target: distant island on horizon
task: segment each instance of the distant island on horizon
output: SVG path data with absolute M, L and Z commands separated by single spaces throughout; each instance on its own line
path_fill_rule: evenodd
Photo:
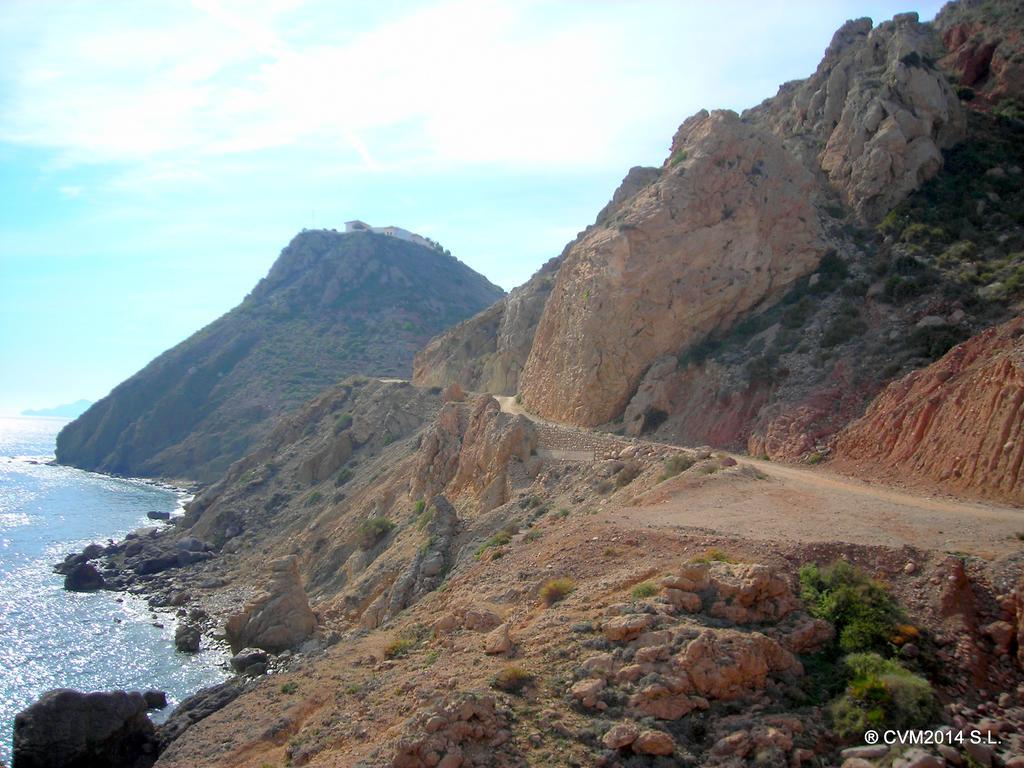
M 85 399 L 80 399 L 72 403 L 64 404 L 49 408 L 23 410 L 20 415 L 25 416 L 58 417 L 76 418 L 86 411 L 93 403 Z

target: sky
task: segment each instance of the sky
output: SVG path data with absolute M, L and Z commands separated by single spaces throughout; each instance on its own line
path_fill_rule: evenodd
M 661 165 L 678 124 L 699 109 L 754 107 L 786 81 L 812 74 L 834 32 L 846 19 L 869 16 L 879 22 L 907 9 L 932 19 L 941 2 L 742 0 L 714 3 L 680 0 L 475 0 L 343 2 L 339 0 L 1 0 L 0 5 L 0 414 L 101 397 L 157 355 L 236 305 L 267 271 L 283 247 L 301 228 L 341 228 L 349 218 L 402 226 L 440 241 L 457 257 L 507 290 L 523 282 L 595 218 L 631 165 Z

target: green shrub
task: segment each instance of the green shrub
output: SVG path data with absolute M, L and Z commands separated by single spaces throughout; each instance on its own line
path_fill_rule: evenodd
M 968 333 L 958 326 L 948 325 L 928 326 L 915 329 L 908 338 L 908 347 L 915 354 L 930 360 L 936 360 L 967 337 Z
M 280 689 L 281 693 L 286 694 L 293 694 L 298 690 L 299 686 L 297 682 L 292 681 L 281 684 Z
M 632 589 L 631 594 L 634 599 L 641 599 L 651 597 L 658 593 L 659 589 L 656 585 L 650 582 L 643 582 L 638 584 Z
M 960 85 L 954 86 L 954 90 L 959 99 L 963 101 L 972 101 L 975 97 L 975 92 L 971 87 Z
M 384 649 L 385 658 L 392 659 L 407 655 L 417 644 L 416 638 L 409 636 L 401 636 L 392 640 Z
M 335 478 L 334 484 L 337 488 L 349 482 L 352 477 L 352 471 L 348 468 L 343 468 Z
M 692 364 L 699 365 L 718 351 L 722 346 L 722 341 L 709 336 L 704 338 L 700 341 L 688 347 L 679 354 L 677 358 L 677 364 L 679 368 L 685 368 Z
M 314 505 L 318 503 L 322 500 L 323 496 L 322 492 L 319 490 L 315 490 L 308 494 L 303 503 L 305 507 L 309 507 Z
M 806 461 L 807 464 L 814 465 L 819 464 L 824 459 L 824 455 L 818 451 L 813 451 L 807 456 Z
M 351 427 L 353 420 L 352 416 L 348 412 L 343 412 L 336 417 L 334 427 L 335 434 L 339 434 L 345 430 Z
M 701 563 L 722 562 L 732 564 L 737 562 L 735 559 L 717 547 L 711 547 L 701 555 L 691 558 L 690 563 Z
M 1010 97 L 1001 100 L 992 110 L 992 114 L 1001 119 L 1012 121 L 1024 120 L 1024 106 L 1016 98 Z
M 796 329 L 802 327 L 813 312 L 815 308 L 815 303 L 809 296 L 803 296 L 795 303 L 786 309 L 781 318 L 781 323 L 784 328 Z
M 937 260 L 940 265 L 946 267 L 950 267 L 957 266 L 964 262 L 971 260 L 977 254 L 977 247 L 974 242 L 967 240 L 959 240 L 946 248 L 939 256 Z
M 362 521 L 356 529 L 357 539 L 360 547 L 365 550 L 371 549 L 389 533 L 395 528 L 395 523 L 382 516 L 373 516 Z
M 684 454 L 677 454 L 666 459 L 664 464 L 665 470 L 657 480 L 659 483 L 683 472 L 693 466 L 693 458 Z
M 541 587 L 540 594 L 541 599 L 545 605 L 549 607 L 562 600 L 575 590 L 575 582 L 571 578 L 565 577 L 550 579 Z
M 842 316 L 832 320 L 826 328 L 823 334 L 821 343 L 824 348 L 831 348 L 851 340 L 865 333 L 869 326 L 861 319 Z
M 513 537 L 519 530 L 517 525 L 513 524 L 508 524 L 481 544 L 475 552 L 475 556 L 478 560 L 488 549 L 507 545 L 511 542 Z
M 926 224 L 920 222 L 916 222 L 906 227 L 902 232 L 900 239 L 904 242 L 910 244 L 930 245 L 936 243 L 943 243 L 948 241 L 948 236 L 944 230 L 940 227 Z
M 404 656 L 418 647 L 430 634 L 429 628 L 422 624 L 416 624 L 402 630 L 398 635 L 389 642 L 384 651 L 385 657 L 390 659 Z
M 687 152 L 684 150 L 680 150 L 673 154 L 670 160 L 670 167 L 674 167 L 687 159 Z
M 827 620 L 836 627 L 838 645 L 844 652 L 851 653 L 866 651 L 889 651 L 903 615 L 898 606 L 883 586 L 868 577 L 845 561 L 839 561 L 822 569 L 811 562 L 800 568 L 801 596 L 812 615 Z
M 534 675 L 529 671 L 517 666 L 508 666 L 497 673 L 491 682 L 491 686 L 497 689 L 510 693 L 518 693 L 534 681 Z
M 907 729 L 918 728 L 928 725 L 938 713 L 936 698 L 928 681 L 912 673 L 895 660 L 885 659 L 874 653 L 855 653 L 844 658 L 843 665 L 849 677 L 849 683 L 844 694 L 834 701 L 830 708 L 835 731 L 844 740 L 859 740 L 868 728 Z

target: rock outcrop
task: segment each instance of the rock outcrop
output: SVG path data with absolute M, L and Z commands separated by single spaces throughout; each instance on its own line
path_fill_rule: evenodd
M 934 67 L 934 59 L 943 52 L 939 36 L 931 26 L 919 23 L 917 13 L 905 13 L 873 28 L 870 18 L 850 21 L 837 31 L 816 72 L 809 79 L 783 85 L 778 95 L 746 116 L 768 123 L 811 166 L 821 169 L 831 186 L 840 192 L 845 202 L 866 221 L 877 221 L 895 205 L 937 173 L 942 165 L 941 150 L 950 147 L 965 136 L 966 124 L 962 106 L 942 72 Z
M 442 386 L 454 381 L 467 389 L 509 395 L 518 391 L 521 372 L 530 354 L 539 322 L 561 264 L 576 243 L 594 229 L 605 224 L 643 190 L 659 178 L 662 169 L 638 166 L 631 169 L 615 191 L 611 200 L 598 215 L 594 224 L 587 228 L 556 257 L 544 264 L 530 279 L 491 307 L 432 340 L 415 358 L 413 382 L 422 386 Z
M 621 414 L 646 369 L 663 354 L 676 353 L 716 329 L 728 328 L 742 313 L 779 297 L 796 279 L 814 270 L 823 252 L 815 211 L 811 204 L 813 177 L 770 132 L 742 120 L 733 112 L 698 113 L 683 123 L 673 141 L 671 154 L 658 180 L 636 193 L 623 209 L 577 241 L 566 254 L 540 321 L 520 385 L 525 406 L 546 418 L 588 426 L 603 423 Z
M 629 654 L 618 651 L 596 655 L 584 660 L 578 672 L 580 678 L 568 691 L 583 709 L 604 709 L 608 703 L 624 696 L 628 702 L 626 712 L 636 718 L 648 717 L 673 722 L 695 711 L 706 710 L 713 701 L 731 701 L 762 691 L 769 679 L 801 676 L 804 670 L 783 639 L 791 633 L 781 633 L 773 626 L 802 607 L 793 595 L 787 578 L 768 566 L 752 564 L 700 563 L 687 565 L 662 578 L 661 604 L 648 611 L 642 606 L 614 605 L 607 610 L 611 615 L 602 623 L 602 631 L 608 642 L 625 646 Z M 604 735 L 604 743 L 611 748 L 622 748 L 634 743 L 633 735 L 641 733 L 625 723 Z M 722 620 L 726 625 L 712 628 L 691 621 L 690 614 L 702 614 Z M 740 631 L 727 625 L 757 625 L 758 631 Z M 781 635 L 779 640 L 766 634 L 769 630 Z
M 59 434 L 56 452 L 60 463 L 111 473 L 214 480 L 269 433 L 276 417 L 294 410 L 324 389 L 350 374 L 408 378 L 414 353 L 436 334 L 499 300 L 504 292 L 454 258 L 438 250 L 382 235 L 321 230 L 301 232 L 283 251 L 268 274 L 237 307 L 164 354 L 117 387 Z
M 154 727 L 147 715 L 147 703 L 142 693 L 120 691 L 83 693 L 69 689 L 57 689 L 44 694 L 38 701 L 16 716 L 13 735 L 13 766 L 17 768 L 90 768 L 94 766 L 117 766 L 125 768 L 147 768 L 155 762 L 158 752 L 158 743 Z
M 498 402 L 488 395 L 480 395 L 467 404 L 449 403 L 444 405 L 433 428 L 424 436 L 418 455 L 412 491 L 415 496 L 429 497 L 442 493 L 450 497 L 469 496 L 476 500 L 480 511 L 485 512 L 505 503 L 510 498 L 510 473 L 518 468 L 525 472 L 537 440 L 532 422 L 521 416 L 511 416 L 501 412 Z
M 916 478 L 926 478 L 955 493 L 965 493 L 1024 505 L 1024 317 L 985 331 L 951 350 L 935 363 L 891 383 L 872 403 L 863 417 L 848 426 L 837 437 L 835 449 L 836 465 L 864 475 L 893 477 L 912 482 Z
M 311 609 L 298 572 L 296 559 L 292 558 L 282 558 L 270 564 L 271 577 L 266 588 L 246 604 L 242 612 L 231 617 L 226 627 L 228 641 L 234 651 L 247 647 L 259 648 L 276 653 L 293 648 L 311 635 L 317 626 L 316 616 Z
M 396 615 L 442 584 L 446 573 L 454 564 L 453 542 L 458 530 L 458 518 L 455 510 L 445 497 L 437 495 L 424 510 L 429 519 L 424 528 L 427 538 L 426 544 L 420 548 L 404 573 L 363 612 L 362 625 L 373 629 Z

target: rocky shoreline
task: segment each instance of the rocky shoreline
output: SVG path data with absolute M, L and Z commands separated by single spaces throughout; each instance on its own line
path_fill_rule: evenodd
M 178 514 L 165 521 L 166 525 L 141 528 L 105 545 L 91 544 L 54 565 L 54 572 L 65 576 L 65 589 L 72 591 L 108 590 L 143 598 L 151 609 L 155 626 L 163 627 L 161 614 L 169 614 L 176 623 L 175 652 L 190 654 L 213 648 L 223 651 L 235 676 L 221 683 L 201 689 L 177 705 L 162 724 L 154 724 L 146 713 L 167 707 L 166 695 L 160 691 L 79 692 L 68 689 L 52 690 L 16 717 L 14 739 L 15 766 L 57 766 L 74 757 L 66 752 L 136 768 L 152 766 L 161 752 L 193 725 L 227 705 L 253 685 L 258 676 L 285 672 L 295 660 L 323 649 L 338 639 L 317 633 L 317 619 L 309 607 L 293 562 L 285 557 L 269 565 L 272 576 L 265 592 L 234 586 L 227 577 L 221 555 L 210 543 L 180 533 L 177 523 L 185 518 Z M 103 724 L 99 727 L 91 720 L 83 731 L 81 710 L 88 709 Z

